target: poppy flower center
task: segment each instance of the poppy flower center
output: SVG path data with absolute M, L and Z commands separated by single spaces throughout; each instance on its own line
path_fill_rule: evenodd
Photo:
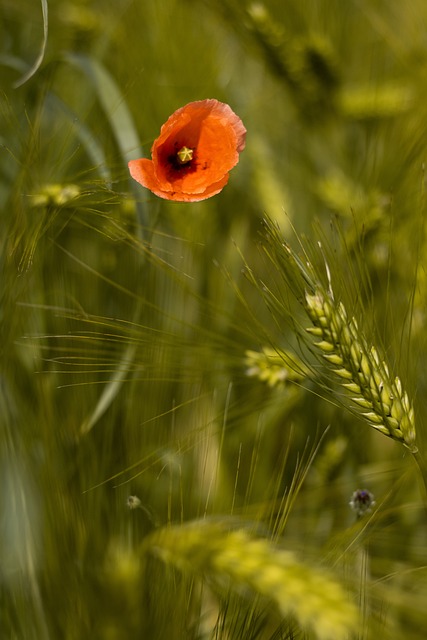
M 177 153 L 177 160 L 180 165 L 184 165 L 190 162 L 193 158 L 193 154 L 194 150 L 185 146 L 183 146 Z

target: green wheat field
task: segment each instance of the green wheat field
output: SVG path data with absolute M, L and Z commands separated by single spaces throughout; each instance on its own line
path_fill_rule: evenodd
M 427 89 L 427 3 L 423 0 L 101 0 L 1 0 L 0 5 L 0 330 L 0 636 L 6 640 L 381 640 L 421 640 L 427 636 L 427 241 L 426 233 Z M 160 199 L 129 177 L 128 161 L 148 156 L 162 125 L 177 108 L 210 97 L 228 104 L 247 128 L 246 147 L 222 192 L 204 201 L 181 203 Z

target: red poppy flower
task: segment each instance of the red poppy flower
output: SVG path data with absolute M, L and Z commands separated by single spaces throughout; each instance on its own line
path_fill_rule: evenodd
M 207 99 L 190 103 L 174 112 L 161 128 L 160 135 L 154 142 L 151 150 L 152 160 L 143 158 L 129 162 L 130 175 L 138 182 L 158 196 L 169 200 L 190 202 L 203 200 L 219 193 L 228 181 L 229 172 L 238 162 L 240 152 L 244 149 L 246 130 L 242 122 L 229 106 L 214 99 Z

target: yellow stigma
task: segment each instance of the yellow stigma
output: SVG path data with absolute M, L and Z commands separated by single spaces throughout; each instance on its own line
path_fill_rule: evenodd
M 191 149 L 185 146 L 183 146 L 177 153 L 178 162 L 181 164 L 185 164 L 189 162 L 193 159 L 193 149 Z

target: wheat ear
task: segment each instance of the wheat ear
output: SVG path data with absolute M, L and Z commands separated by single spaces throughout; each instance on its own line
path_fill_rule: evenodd
M 290 247 L 283 241 L 277 228 L 270 220 L 265 221 L 267 243 L 264 248 L 269 258 L 284 280 L 288 289 L 301 304 L 313 325 L 305 330 L 314 338 L 314 343 L 328 367 L 335 375 L 345 389 L 348 397 L 359 415 L 371 426 L 385 435 L 405 445 L 415 455 L 418 450 L 415 442 L 416 432 L 413 406 L 398 377 L 391 376 L 388 365 L 375 346 L 371 346 L 354 317 L 349 316 L 343 303 L 335 300 L 328 267 L 325 262 L 325 269 L 328 279 L 328 286 L 323 285 L 310 261 L 302 262 Z M 276 312 L 283 312 L 283 306 L 267 287 L 263 287 L 263 292 L 269 304 L 275 308 Z
M 321 350 L 323 357 L 349 394 L 351 401 L 356 407 L 360 415 L 368 424 L 389 437 L 404 444 L 412 453 L 416 453 L 414 412 L 407 393 L 403 390 L 400 378 L 391 376 L 387 364 L 379 355 L 375 346 L 369 346 L 354 317 L 349 318 L 343 303 L 335 303 L 332 291 L 326 292 L 318 287 L 313 294 L 306 293 L 306 310 L 314 326 L 305 330 L 319 340 L 314 343 Z
M 222 521 L 195 521 L 182 526 L 165 527 L 151 534 L 144 542 L 144 551 L 155 554 L 183 571 L 209 578 L 210 583 L 224 586 L 224 581 L 227 577 L 233 587 L 247 586 L 255 593 L 274 602 L 283 616 L 292 615 L 301 627 L 312 629 L 319 640 L 344 640 L 355 627 L 357 616 L 355 606 L 349 602 L 341 586 L 321 571 L 300 562 L 292 552 L 278 548 L 266 539 L 253 537 L 246 529 L 228 530 Z

